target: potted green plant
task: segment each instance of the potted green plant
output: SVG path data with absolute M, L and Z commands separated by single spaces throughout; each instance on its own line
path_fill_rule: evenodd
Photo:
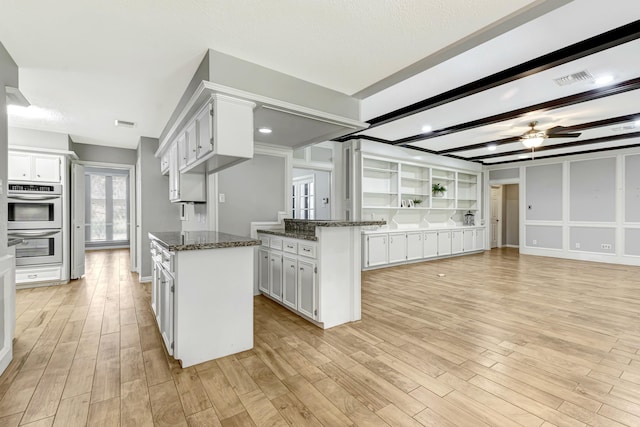
M 438 183 L 434 183 L 432 186 L 432 193 L 434 197 L 443 197 L 447 189 L 442 184 Z
M 420 199 L 416 198 L 412 200 L 414 201 L 413 202 L 414 206 L 418 207 L 423 201 Z

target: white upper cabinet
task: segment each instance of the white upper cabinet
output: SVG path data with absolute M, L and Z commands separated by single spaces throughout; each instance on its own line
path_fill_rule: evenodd
M 214 144 L 213 139 L 213 105 L 209 103 L 198 112 L 195 118 L 196 135 L 197 145 L 197 154 L 200 159 L 213 151 Z
M 198 152 L 197 129 L 195 121 L 192 121 L 187 127 L 184 133 L 184 137 L 186 141 L 187 152 L 186 165 L 191 165 L 197 160 L 198 156 Z
M 19 181 L 52 182 L 58 183 L 62 181 L 62 157 L 54 155 L 36 154 L 17 152 L 9 152 L 8 171 L 8 180 Z

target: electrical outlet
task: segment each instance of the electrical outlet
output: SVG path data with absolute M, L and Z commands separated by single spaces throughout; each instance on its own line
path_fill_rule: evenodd
M 221 203 L 225 203 L 226 199 L 225 194 L 223 193 L 219 193 L 219 202 Z
M 607 244 L 603 243 L 602 245 L 601 243 L 601 249 L 610 250 L 612 249 L 612 245 L 611 244 Z
M 533 245 L 537 245 L 537 240 L 534 239 L 532 242 Z
M 581 247 L 580 243 L 575 243 L 575 249 L 580 249 Z

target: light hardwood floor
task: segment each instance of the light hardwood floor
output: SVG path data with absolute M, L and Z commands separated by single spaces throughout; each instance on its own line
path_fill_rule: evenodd
M 17 291 L 17 325 L 14 361 L 0 379 L 0 426 L 153 425 L 225 426 L 348 425 L 439 426 L 619 426 L 640 426 L 640 268 L 522 256 L 513 250 L 496 250 L 482 254 L 372 271 L 363 274 L 363 321 L 322 331 L 261 296 L 255 299 L 255 349 L 183 370 L 176 362 L 167 358 L 149 307 L 149 284 L 139 285 L 136 275 L 129 272 L 129 251 L 88 252 L 86 278 L 64 286 Z

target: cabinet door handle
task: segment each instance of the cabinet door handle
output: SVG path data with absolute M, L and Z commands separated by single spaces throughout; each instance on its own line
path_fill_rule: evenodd
M 295 266 L 294 265 L 290 265 L 290 269 L 291 268 L 295 269 Z
M 301 269 L 299 270 L 304 271 L 304 268 L 302 267 L 299 268 Z

